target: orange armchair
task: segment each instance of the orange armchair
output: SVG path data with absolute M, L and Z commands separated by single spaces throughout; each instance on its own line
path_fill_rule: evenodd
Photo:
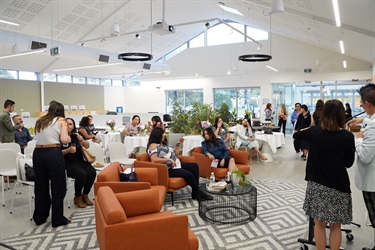
M 177 215 L 169 211 L 160 212 L 159 207 L 159 199 L 157 190 L 149 189 L 115 194 L 111 188 L 106 186 L 99 188 L 95 202 L 95 209 L 96 231 L 99 246 L 101 250 L 143 249 L 157 250 L 172 249 L 189 249 L 194 250 L 198 249 L 198 237 L 188 228 L 188 217 L 185 215 Z
M 120 182 L 119 170 L 120 162 L 113 162 L 97 174 L 97 179 L 94 185 L 94 193 L 96 197 L 98 191 L 100 187 L 104 186 L 108 186 L 116 193 L 135 191 L 139 190 L 148 189 L 154 189 L 158 191 L 159 203 L 160 207 L 159 210 L 162 209 L 164 202 L 165 198 L 166 190 L 165 186 L 158 183 L 158 170 L 154 168 L 135 168 L 138 178 L 138 182 Z
M 203 154 L 202 149 L 202 147 L 197 147 L 193 149 L 192 154 L 199 166 L 199 170 L 200 176 L 205 178 L 209 178 L 211 174 L 211 172 L 214 172 L 216 179 L 224 179 L 226 174 L 228 170 L 227 168 L 215 168 L 211 167 L 211 162 L 212 162 L 207 156 Z M 230 148 L 229 153 L 234 159 L 238 170 L 240 170 L 247 175 L 250 171 L 250 165 L 249 167 L 247 163 L 248 161 L 248 153 L 246 152 L 241 151 L 237 150 L 231 150 Z
M 159 185 L 164 185 L 167 191 L 171 195 L 172 207 L 174 204 L 174 198 L 173 193 L 177 190 L 182 188 L 188 185 L 188 184 L 183 178 L 179 177 L 174 177 L 169 178 L 168 169 L 166 165 L 164 164 L 156 163 L 152 163 L 147 153 L 143 153 L 137 155 L 135 163 L 135 167 L 136 169 L 145 168 L 154 168 L 158 169 L 159 177 L 158 181 Z M 196 162 L 194 158 L 195 157 L 187 156 L 178 156 L 181 162 Z

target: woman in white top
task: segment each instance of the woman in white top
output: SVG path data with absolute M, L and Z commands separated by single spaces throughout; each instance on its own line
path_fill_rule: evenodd
M 287 121 L 288 113 L 286 109 L 285 104 L 281 104 L 281 105 L 278 115 L 278 126 L 279 126 L 281 131 L 283 132 L 284 136 L 285 136 L 286 123 Z
M 138 134 L 139 132 L 140 117 L 138 115 L 134 115 L 132 118 L 132 122 L 126 124 L 125 128 L 124 128 L 122 133 L 126 136 L 133 136 Z M 137 152 L 138 154 L 139 150 L 139 147 L 135 147 L 129 155 L 128 157 L 131 158 L 135 158 Z
M 49 105 L 48 113 L 37 120 L 35 127 L 36 135 L 36 146 L 33 155 L 33 163 L 35 174 L 35 208 L 33 218 L 37 225 L 43 224 L 49 216 L 49 212 L 52 204 L 52 227 L 57 227 L 72 222 L 63 215 L 63 202 L 66 192 L 66 182 L 65 163 L 61 148 L 61 144 L 66 144 L 70 143 L 70 138 L 68 134 L 67 123 L 65 119 L 64 107 L 60 102 L 52 101 Z M 50 193 L 50 186 L 51 188 L 51 196 Z
M 260 152 L 258 142 L 254 139 L 251 124 L 250 118 L 243 119 L 242 124 L 243 125 L 237 125 L 236 130 L 237 134 L 236 143 L 236 149 L 237 149 L 241 146 L 246 146 L 250 149 L 249 154 L 249 159 L 250 157 L 249 163 L 253 165 L 252 158 L 253 153 L 255 150 L 257 154 L 258 153 L 262 160 L 267 160 L 267 157 L 266 157 Z

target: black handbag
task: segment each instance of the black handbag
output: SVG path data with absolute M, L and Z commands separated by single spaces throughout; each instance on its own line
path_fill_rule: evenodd
M 30 166 L 26 163 L 25 164 L 25 172 L 26 180 L 29 181 L 35 181 L 35 177 L 34 168 Z
M 136 182 L 138 181 L 138 177 L 134 169 L 134 163 L 133 163 L 131 168 L 131 172 L 129 173 L 125 173 L 121 171 L 120 172 L 120 181 L 123 182 Z M 121 166 L 118 168 L 122 168 Z

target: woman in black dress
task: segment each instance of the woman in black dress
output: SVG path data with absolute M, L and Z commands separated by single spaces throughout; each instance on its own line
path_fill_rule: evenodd
M 87 205 L 92 207 L 93 203 L 88 196 L 96 177 L 96 170 L 91 164 L 84 160 L 81 150 L 81 147 L 89 148 L 89 144 L 82 136 L 77 133 L 74 120 L 71 118 L 67 118 L 68 133 L 71 138 L 71 144 L 66 146 L 63 145 L 62 150 L 65 160 L 65 167 L 67 171 L 67 176 L 75 179 L 74 183 L 75 191 L 74 204 L 80 208 L 85 208 Z
M 295 132 L 310 127 L 311 123 L 311 116 L 308 110 L 308 109 L 307 105 L 303 104 L 302 106 L 301 104 L 301 112 L 297 119 L 295 126 Z M 301 157 L 305 161 L 309 150 L 309 142 L 306 140 L 298 140 L 298 144 L 303 153 Z
M 320 122 L 320 126 L 312 126 L 309 128 L 295 133 L 292 138 L 309 141 L 310 145 L 309 155 L 306 167 L 306 175 L 305 180 L 308 181 L 303 209 L 315 222 L 314 236 L 316 244 L 318 250 L 326 249 L 326 225 L 329 224 L 330 232 L 329 237 L 330 245 L 330 249 L 339 249 L 341 244 L 341 224 L 350 224 L 352 220 L 352 203 L 349 176 L 346 169 L 351 167 L 354 162 L 355 154 L 355 146 L 354 135 L 350 132 L 344 129 L 345 123 L 345 117 L 344 108 L 340 100 L 329 100 L 324 104 L 323 113 Z

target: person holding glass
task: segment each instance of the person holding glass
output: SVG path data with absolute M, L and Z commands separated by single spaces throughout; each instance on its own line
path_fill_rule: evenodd
M 281 105 L 278 115 L 278 125 L 283 133 L 285 137 L 286 122 L 287 122 L 288 113 L 286 109 L 285 104 L 281 104 Z
M 89 199 L 88 195 L 91 189 L 96 178 L 96 169 L 88 162 L 84 160 L 81 150 L 81 147 L 89 148 L 89 144 L 82 136 L 78 134 L 76 129 L 75 122 L 72 118 L 67 118 L 68 133 L 71 138 L 71 144 L 63 145 L 62 150 L 64 156 L 65 162 L 65 167 L 67 171 L 67 176 L 74 179 L 74 184 L 75 192 L 74 203 L 77 207 L 81 208 L 85 208 L 87 206 L 92 206 L 93 202 Z
M 67 123 L 65 118 L 64 107 L 61 103 L 51 100 L 47 114 L 39 118 L 36 122 L 35 128 L 36 136 L 36 145 L 33 154 L 33 166 L 35 174 L 35 185 L 34 189 L 35 197 L 35 208 L 33 216 L 34 222 L 38 225 L 44 224 L 49 216 L 50 209 L 52 205 L 52 227 L 57 227 L 72 222 L 63 215 L 64 208 L 63 203 L 66 193 L 66 185 L 65 162 L 61 148 L 61 144 L 66 144 L 70 143 L 71 139 L 68 133 Z
M 228 128 L 225 126 L 223 121 L 221 117 L 216 117 L 215 120 L 215 122 L 213 126 L 213 130 L 215 134 L 215 136 L 223 140 L 224 143 L 227 148 L 229 149 L 231 148 L 230 143 L 230 134 Z

